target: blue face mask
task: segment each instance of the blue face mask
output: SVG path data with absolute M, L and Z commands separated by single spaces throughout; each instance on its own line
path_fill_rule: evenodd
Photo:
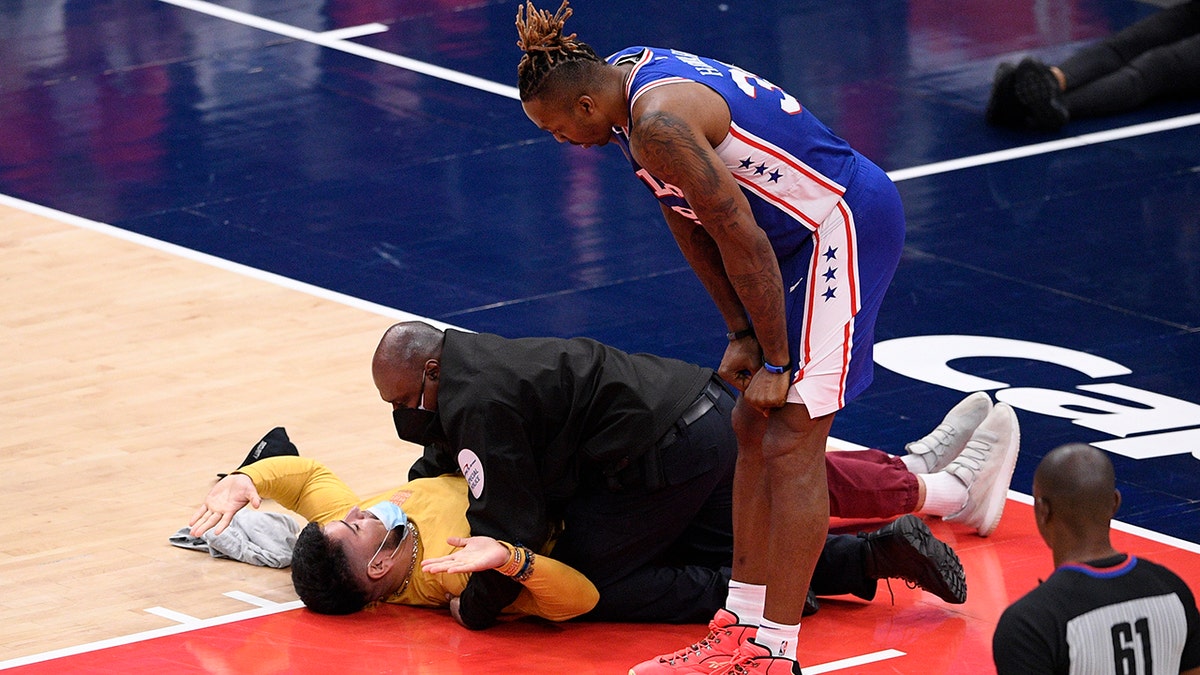
M 389 531 L 407 524 L 408 520 L 406 515 L 400 507 L 390 501 L 386 500 L 366 509 L 366 510 L 374 515 L 387 527 Z

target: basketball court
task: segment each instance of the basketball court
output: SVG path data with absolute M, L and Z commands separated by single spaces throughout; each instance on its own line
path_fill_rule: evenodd
M 418 449 L 399 441 L 370 378 L 370 355 L 386 326 L 407 317 L 508 336 L 581 336 L 715 366 L 725 342 L 723 324 L 618 150 L 561 146 L 526 120 L 515 99 L 515 3 L 382 0 L 51 0 L 9 3 L 0 13 L 0 395 L 4 525 L 0 527 L 0 669 L 21 673 L 475 673 L 526 672 L 614 673 L 702 636 L 703 627 L 515 621 L 481 633 L 460 628 L 445 612 L 386 606 L 349 617 L 320 617 L 300 607 L 286 571 L 255 567 L 169 546 L 167 537 L 185 524 L 219 472 L 231 470 L 268 429 L 284 425 L 302 454 L 322 460 L 364 495 L 401 483 Z M 1167 565 L 1200 589 L 1200 102 L 1166 102 L 1124 116 L 1074 121 L 1058 134 L 1022 134 L 988 128 L 981 120 L 993 69 L 1030 52 L 1052 61 L 1157 9 L 1136 0 L 1011 1 L 966 7 L 916 1 L 703 4 L 577 0 L 568 27 L 605 54 L 635 43 L 670 46 L 731 61 L 782 86 L 892 175 L 904 198 L 909 227 L 904 256 L 878 322 L 876 382 L 833 423 L 838 442 L 901 452 L 967 392 L 983 390 L 1017 408 L 1023 442 L 1003 522 L 989 539 L 933 519 L 929 524 L 964 560 L 969 600 L 954 606 L 895 582 L 870 602 L 832 597 L 803 625 L 800 652 L 805 673 L 988 673 L 992 627 L 1003 608 L 1049 574 L 1052 563 L 1033 526 L 1028 494 L 1037 460 L 1061 442 L 1086 441 L 1111 453 L 1123 498 L 1116 547 Z M 849 532 L 879 526 L 838 521 Z

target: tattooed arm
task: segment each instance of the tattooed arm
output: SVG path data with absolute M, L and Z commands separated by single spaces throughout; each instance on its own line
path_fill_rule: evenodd
M 741 328 L 737 315 L 740 310 L 753 322 L 762 357 L 774 364 L 785 364 L 789 360 L 783 286 L 777 261 L 766 234 L 755 222 L 747 200 L 714 150 L 729 130 L 728 110 L 720 96 L 703 85 L 678 84 L 648 92 L 636 104 L 630 131 L 630 147 L 635 159 L 652 175 L 681 189 L 700 224 L 669 211 L 666 220 L 688 261 L 717 304 L 730 329 Z M 784 402 L 791 374 L 774 375 L 753 365 L 753 378 L 746 390 L 747 402 L 761 409 L 780 407 Z M 720 372 L 730 382 L 738 383 L 725 366 L 731 355 L 728 350 Z M 745 358 L 739 358 L 730 367 L 746 368 Z M 741 306 L 738 310 L 728 295 L 730 288 Z
M 711 236 L 696 222 L 683 216 L 660 203 L 664 217 L 682 253 L 714 301 L 725 321 L 728 330 L 732 332 L 744 330 L 751 325 L 745 308 L 726 274 L 720 251 Z M 744 392 L 752 374 L 761 368 L 761 355 L 759 344 L 753 335 L 730 342 L 717 373 L 728 382 Z

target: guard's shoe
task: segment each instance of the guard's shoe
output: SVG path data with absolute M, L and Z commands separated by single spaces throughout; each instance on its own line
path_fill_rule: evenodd
M 1013 74 L 1013 84 L 1015 96 L 1023 108 L 1025 124 L 1028 128 L 1041 131 L 1054 131 L 1059 129 L 1069 121 L 1069 112 L 1063 100 L 1058 80 L 1049 66 L 1031 57 L 1025 57 L 1015 68 Z
M 1007 62 L 1003 62 L 998 65 L 994 74 L 992 87 L 985 114 L 985 121 L 989 124 L 995 126 L 1019 128 L 1023 126 L 1023 115 L 1020 104 L 1016 97 L 1014 85 L 1016 66 Z
M 713 671 L 714 675 L 802 675 L 800 666 L 797 662 L 787 658 L 771 656 L 770 651 L 750 640 L 746 640 L 739 648 L 733 659 L 726 665 Z
M 1005 504 L 1008 490 L 1019 449 L 1019 428 L 1015 412 L 1008 404 L 998 403 L 975 431 L 958 457 L 948 465 L 945 471 L 955 476 L 967 487 L 968 499 L 964 507 L 943 520 L 959 522 L 976 529 L 979 535 L 985 537 L 991 534 L 999 523 Z
M 948 603 L 961 604 L 966 600 L 966 582 L 964 570 L 958 557 L 950 547 L 936 538 L 922 519 L 909 513 L 873 532 L 859 534 L 866 542 L 864 569 L 868 577 L 876 579 L 898 578 L 935 595 Z
M 948 411 L 942 422 L 932 431 L 924 437 L 905 446 L 907 452 L 924 460 L 928 469 L 922 473 L 933 473 L 943 470 L 956 458 L 966 445 L 972 434 L 992 410 L 992 401 L 986 392 L 975 392 L 961 401 Z
M 237 469 L 241 468 L 265 458 L 280 456 L 299 456 L 297 447 L 292 443 L 283 427 L 275 427 L 264 436 L 249 452 Z M 228 474 L 222 473 L 217 473 L 218 479 L 223 478 Z
M 814 614 L 818 612 L 820 608 L 820 603 L 810 586 L 807 593 L 804 606 L 802 612 L 802 617 L 806 617 Z
M 673 653 L 660 656 L 638 664 L 629 670 L 629 675 L 660 675 L 687 673 L 702 673 L 709 674 L 729 663 L 740 645 L 756 635 L 757 627 L 738 624 L 736 615 L 724 609 L 719 609 L 709 624 L 709 633 L 703 640 Z

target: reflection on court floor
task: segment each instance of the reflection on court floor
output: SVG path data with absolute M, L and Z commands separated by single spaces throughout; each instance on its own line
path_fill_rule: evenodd
M 355 359 L 284 368 L 270 348 L 272 323 L 290 326 L 285 349 L 308 354 L 372 349 L 375 327 L 405 313 L 501 335 L 589 336 L 618 346 L 714 365 L 724 349 L 724 325 L 619 151 L 558 145 L 526 119 L 515 99 L 515 2 L 423 0 L 25 0 L 0 12 L 0 194 L 17 213 L 32 204 L 139 235 L 226 263 L 221 273 L 281 281 L 303 300 L 205 276 L 0 213 L 6 348 L 25 356 L 2 370 L 18 420 L 0 449 L 13 484 L 41 485 L 2 498 L 17 518 L 1 535 L 0 578 L 20 574 L 22 592 L 0 602 L 0 666 L 72 645 L 72 621 L 113 639 L 143 634 L 148 606 L 159 625 L 238 614 L 244 602 L 220 596 L 203 610 L 170 604 L 171 589 L 149 587 L 147 608 L 81 597 L 88 616 L 72 618 L 59 571 L 94 564 L 78 504 L 122 514 L 133 508 L 124 493 L 75 491 L 117 484 L 138 466 L 173 493 L 158 502 L 176 520 L 200 497 L 216 453 L 279 421 L 270 416 L 299 417 L 351 464 L 367 456 L 399 474 L 407 469 Z M 898 453 L 968 391 L 983 390 L 1017 408 L 1023 440 L 1012 488 L 1027 495 L 1036 461 L 1058 444 L 1083 440 L 1111 453 L 1124 499 L 1119 518 L 1148 532 L 1126 538 L 1131 549 L 1193 575 L 1200 517 L 1200 102 L 1165 102 L 1113 118 L 1074 121 L 1056 135 L 1023 134 L 987 128 L 982 115 L 995 66 L 1031 53 L 1052 61 L 1155 10 L 1136 0 L 970 3 L 951 12 L 931 0 L 718 3 L 576 0 L 570 28 L 604 54 L 635 44 L 670 46 L 736 63 L 782 86 L 894 177 L 909 221 L 904 255 L 878 321 L 876 382 L 834 420 L 835 437 Z M 696 627 L 515 624 L 487 633 L 463 632 L 438 613 L 389 608 L 340 621 L 291 610 L 66 657 L 18 670 L 226 672 L 498 672 L 512 668 L 610 673 L 694 635 Z M 954 609 L 903 587 L 868 604 L 833 601 L 801 631 L 806 674 L 840 662 L 845 672 L 988 673 L 990 629 L 1003 605 L 1050 571 L 1025 505 L 1011 502 L 998 534 L 984 541 L 943 528 L 968 566 L 970 599 Z M 167 544 L 110 522 L 118 542 L 102 563 L 117 567 Z M 115 344 L 108 352 L 47 344 L 54 328 L 102 331 Z M 278 384 L 305 376 L 338 394 L 301 396 Z M 362 313 L 316 325 L 304 313 L 327 315 L 326 299 Z M 97 593 L 125 593 L 119 570 L 96 582 Z M 151 348 L 168 340 L 186 347 L 192 361 Z M 136 570 L 175 571 L 169 556 Z M 170 414 L 145 414 L 157 399 L 173 404 Z M 136 322 L 140 342 L 121 333 L 121 321 Z M 233 573 L 206 565 L 215 586 Z M 88 323 L 85 313 L 130 310 Z M 261 397 L 230 402 L 251 386 Z M 51 541 L 45 531 L 80 535 Z

